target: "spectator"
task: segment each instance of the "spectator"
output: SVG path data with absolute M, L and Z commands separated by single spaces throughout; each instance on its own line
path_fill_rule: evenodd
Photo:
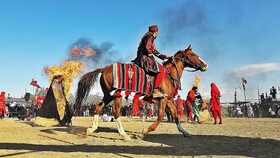
M 251 105 L 249 105 L 248 104 L 247 109 L 248 118 L 254 117 L 254 114 L 253 109 Z
M 263 92 L 260 96 L 261 102 L 263 105 L 265 98 L 264 97 L 264 93 Z
M 179 95 L 178 96 L 176 102 L 177 110 L 178 118 L 181 119 L 182 119 L 184 107 L 183 103 L 184 105 L 184 100 L 180 98 L 182 97 Z
M 212 83 L 210 84 L 211 88 L 211 96 L 210 100 L 211 104 L 211 110 L 213 114 L 214 120 L 214 124 L 218 124 L 217 123 L 219 117 L 219 124 L 222 124 L 222 117 L 221 112 L 220 99 L 221 95 L 219 90 L 215 84 L 216 83 Z
M 192 105 L 194 117 L 193 120 L 194 122 L 197 121 L 197 123 L 201 124 L 200 119 L 199 121 L 199 116 L 200 114 L 198 105 L 202 102 L 203 102 L 201 95 L 197 92 L 199 91 L 196 91 L 195 98 L 195 103 L 193 104 Z
M 132 107 L 132 113 L 131 113 L 129 118 L 130 118 L 136 114 L 142 118 L 143 115 L 142 114 L 139 108 L 139 105 L 142 105 L 144 103 L 138 98 L 141 96 L 135 95 L 133 100 Z
M 89 116 L 89 107 L 87 105 L 85 112 L 85 116 Z
M 192 104 L 195 104 L 195 93 L 196 93 L 198 88 L 195 86 L 188 92 L 188 94 L 186 98 L 186 102 L 185 104 L 187 108 L 187 122 L 191 123 L 192 121 L 192 117 L 193 111 Z
M 5 92 L 1 92 L 0 99 L 0 118 L 3 119 L 7 111 L 6 110 L 6 104 L 5 106 L 6 101 L 5 96 Z
M 149 116 L 150 117 L 152 117 L 153 119 L 154 113 L 154 103 L 150 103 Z
M 271 95 L 273 100 L 276 100 L 276 96 L 277 92 L 275 87 L 273 85 L 272 88 L 270 90 L 270 95 Z

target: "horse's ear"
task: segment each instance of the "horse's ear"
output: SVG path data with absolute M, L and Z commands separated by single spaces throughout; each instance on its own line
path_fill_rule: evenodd
M 192 50 L 192 48 L 191 44 L 190 44 L 187 49 L 188 50 Z

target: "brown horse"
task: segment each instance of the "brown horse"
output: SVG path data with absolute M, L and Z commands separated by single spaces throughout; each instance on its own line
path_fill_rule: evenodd
M 198 56 L 192 51 L 191 44 L 187 49 L 178 51 L 173 57 L 173 58 L 168 60 L 163 64 L 166 69 L 170 72 L 170 77 L 166 76 L 163 79 L 161 86 L 163 93 L 168 95 L 159 101 L 158 110 L 158 116 L 157 121 L 147 128 L 143 129 L 143 134 L 147 134 L 150 132 L 155 130 L 163 118 L 166 105 L 170 110 L 174 119 L 175 117 L 176 124 L 178 129 L 185 137 L 189 137 L 191 135 L 183 129 L 180 124 L 179 120 L 177 116 L 176 108 L 174 104 L 171 99 L 176 91 L 176 86 L 172 83 L 177 82 L 180 86 L 180 79 L 183 73 L 184 67 L 189 67 L 194 69 L 194 71 L 200 70 L 201 71 L 206 71 L 208 67 L 206 63 Z M 120 111 L 122 103 L 122 97 L 118 97 L 114 95 L 110 95 L 110 92 L 113 91 L 112 64 L 103 68 L 99 68 L 82 76 L 78 84 L 77 94 L 76 99 L 74 106 L 75 111 L 79 110 L 82 102 L 85 97 L 89 94 L 90 90 L 93 85 L 97 80 L 98 74 L 101 72 L 100 83 L 104 96 L 101 102 L 95 105 L 94 115 L 94 119 L 91 127 L 87 128 L 87 134 L 94 132 L 98 127 L 98 119 L 99 115 L 103 108 L 113 100 L 114 100 L 113 111 L 114 116 L 116 120 L 116 124 L 118 129 L 119 134 L 126 140 L 132 139 L 125 133 L 120 118 Z

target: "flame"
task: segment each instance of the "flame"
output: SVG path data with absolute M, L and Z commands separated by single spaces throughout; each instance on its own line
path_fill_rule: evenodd
M 48 74 L 49 74 L 49 81 L 51 82 L 54 76 L 58 75 L 62 75 L 64 77 L 64 81 L 63 83 L 64 89 L 66 96 L 67 100 L 69 100 L 70 96 L 70 92 L 71 86 L 73 82 L 74 78 L 78 77 L 79 75 L 82 71 L 82 67 L 84 63 L 85 62 L 79 61 L 64 61 L 61 66 L 57 66 L 49 67 L 44 68 L 44 72 Z
M 198 75 L 196 75 L 194 79 L 194 81 L 191 85 L 190 89 L 195 86 L 199 88 L 199 85 L 201 81 L 201 77 Z
M 87 61 L 83 62 L 85 58 L 84 57 L 90 61 L 91 61 L 92 55 L 96 55 L 96 51 L 88 44 L 81 47 L 75 46 L 69 51 L 70 53 L 67 60 L 63 62 L 61 66 L 45 67 L 44 70 L 45 73 L 49 74 L 49 81 L 51 82 L 55 76 L 59 75 L 63 76 L 64 80 L 63 84 L 65 93 L 67 100 L 69 100 L 70 96 L 70 92 L 71 86 L 74 80 L 74 78 L 78 77 L 86 67 L 85 66 L 86 62 Z
M 96 51 L 88 45 L 85 45 L 85 46 L 79 49 L 77 46 L 74 46 L 70 52 L 74 54 L 81 55 L 88 57 L 94 55 L 96 55 Z

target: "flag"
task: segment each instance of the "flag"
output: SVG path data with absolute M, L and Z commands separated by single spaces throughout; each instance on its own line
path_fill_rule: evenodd
M 29 84 L 38 88 L 41 88 L 38 84 L 36 80 L 34 79 L 32 79 L 31 83 Z
M 246 83 L 247 85 L 247 80 L 242 77 L 242 81 L 243 89 L 246 90 L 245 85 Z
M 242 77 L 242 82 L 243 84 L 247 84 L 247 80 Z

